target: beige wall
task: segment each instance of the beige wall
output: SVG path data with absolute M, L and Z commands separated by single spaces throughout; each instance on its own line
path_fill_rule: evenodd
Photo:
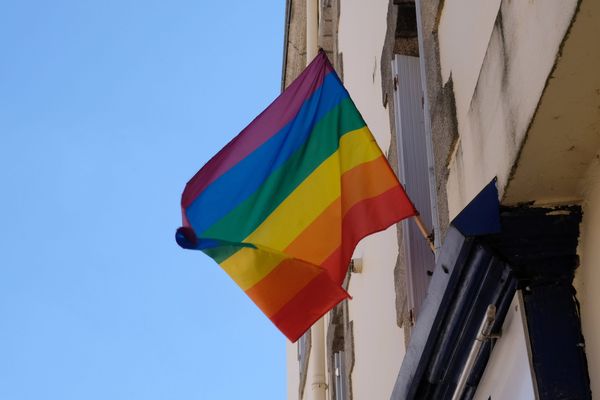
M 454 0 L 445 2 L 439 25 L 439 32 L 441 71 L 443 82 L 447 82 L 452 74 L 454 85 L 457 112 L 464 117 L 468 112 L 470 100 L 473 94 L 490 39 L 494 25 L 500 6 L 501 0 L 480 1 L 468 0 Z
M 363 273 L 351 275 L 349 291 L 353 298 L 349 304 L 349 315 L 354 325 L 354 341 L 355 363 L 352 375 L 352 384 L 354 399 L 389 399 L 405 352 L 403 331 L 396 324 L 394 279 L 393 272 L 398 251 L 396 225 L 383 232 L 371 236 L 362 241 L 354 255 L 363 258 Z M 384 0 L 371 1 L 345 0 L 341 2 L 338 44 L 339 50 L 343 55 L 345 85 L 382 149 L 387 153 L 391 138 L 388 111 L 382 105 L 381 69 L 380 64 L 386 30 L 388 1 Z
M 586 353 L 590 375 L 592 393 L 598 395 L 600 391 L 600 293 L 598 286 L 600 282 L 600 226 L 600 159 L 596 157 L 589 171 L 584 192 L 585 198 L 583 204 L 584 219 L 581 228 L 581 234 L 579 244 L 579 252 L 581 264 L 576 273 L 575 286 L 577 290 L 577 297 L 580 302 L 583 334 L 586 342 Z
M 577 5 L 577 0 L 547 2 L 454 0 L 445 2 L 439 25 L 440 59 L 443 78 L 453 80 L 456 102 L 459 137 L 449 165 L 449 175 L 447 187 L 450 218 L 454 217 L 494 176 L 498 177 L 500 193 L 503 192 L 522 143 L 558 54 L 561 43 L 568 29 Z
M 509 204 L 531 200 L 542 204 L 571 203 L 581 203 L 583 210 L 583 221 L 580 227 L 579 255 L 581 263 L 576 274 L 575 286 L 578 290 L 577 297 L 581 305 L 582 328 L 586 343 L 586 352 L 593 394 L 600 392 L 600 292 L 597 287 L 600 280 L 600 253 L 598 245 L 600 238 L 600 124 L 600 48 L 595 38 L 600 38 L 600 2 L 593 0 L 583 0 L 578 5 L 577 13 L 562 44 L 560 55 L 545 89 L 516 166 L 506 189 L 504 203 Z
M 505 205 L 529 200 L 544 204 L 582 202 L 583 212 L 579 250 L 581 264 L 577 271 L 575 283 L 581 305 L 582 325 L 593 393 L 600 393 L 600 293 L 597 287 L 600 280 L 600 156 L 593 157 L 599 149 L 600 127 L 600 48 L 594 40 L 600 31 L 600 3 L 594 0 L 538 1 L 506 1 L 446 0 L 439 23 L 440 62 L 443 81 L 453 79 L 459 138 L 450 161 L 447 187 L 450 218 L 456 215 L 488 181 L 497 175 L 500 193 Z
M 600 2 L 593 0 L 585 0 L 580 3 L 577 14 L 562 45 L 559 58 L 553 70 L 528 132 L 526 141 L 521 150 L 519 160 L 505 192 L 504 204 L 512 204 L 534 199 L 540 204 L 573 203 L 582 202 L 586 174 L 595 158 L 597 149 L 600 148 L 600 73 L 600 47 L 594 38 L 600 38 Z

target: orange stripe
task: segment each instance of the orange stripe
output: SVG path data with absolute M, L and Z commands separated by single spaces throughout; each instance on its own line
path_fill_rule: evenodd
M 340 245 L 341 241 L 341 228 L 340 224 L 341 216 L 341 204 L 339 196 L 284 250 L 285 253 L 297 258 L 305 260 L 313 264 L 318 265 L 330 254 L 332 249 Z
M 346 211 L 363 199 L 375 197 L 388 190 L 395 185 L 398 185 L 398 181 L 391 171 L 384 156 L 362 164 L 342 174 L 342 193 L 343 205 L 338 198 L 305 229 L 283 252 L 310 262 L 319 266 L 331 253 L 335 249 L 340 246 L 342 238 L 340 229 L 336 229 L 339 225 L 339 220 L 342 215 L 342 207 Z
M 354 205 L 343 217 L 342 240 L 342 245 L 332 251 L 331 255 L 320 265 L 327 271 L 334 282 L 341 284 L 345 277 L 349 262 L 355 247 L 363 237 L 385 229 L 396 222 L 416 214 L 416 211 L 401 186 L 397 186 L 373 198 L 365 199 Z
M 346 172 L 342 176 L 342 210 L 344 215 L 352 206 L 363 200 L 374 197 L 383 193 L 399 183 L 396 177 L 391 170 L 387 161 L 383 156 L 374 160 L 361 164 Z
M 245 292 L 269 318 L 279 310 L 313 279 L 323 271 L 320 268 L 305 262 L 295 259 L 287 259 L 282 262 L 264 278 Z

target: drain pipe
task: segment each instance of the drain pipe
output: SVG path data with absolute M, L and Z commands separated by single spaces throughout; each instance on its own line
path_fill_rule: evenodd
M 460 400 L 464 392 L 466 385 L 482 346 L 485 342 L 493 338 L 497 338 L 497 335 L 492 335 L 491 332 L 493 325 L 496 319 L 496 309 L 495 305 L 488 305 L 486 312 L 477 335 L 471 349 L 467 360 L 462 371 L 456 388 L 453 395 L 452 400 Z
M 325 315 L 311 327 L 311 347 L 308 370 L 310 375 L 311 400 L 326 400 L 326 392 L 327 388 L 326 377 L 325 334 L 324 320 Z M 306 0 L 306 61 L 307 65 L 316 57 L 318 50 L 318 22 L 319 0 Z
M 309 364 L 308 368 L 310 379 L 311 395 L 308 399 L 315 400 L 326 400 L 326 391 L 328 387 L 326 382 L 325 363 L 325 338 L 324 321 L 325 317 L 321 317 L 311 328 L 311 348 L 309 358 Z

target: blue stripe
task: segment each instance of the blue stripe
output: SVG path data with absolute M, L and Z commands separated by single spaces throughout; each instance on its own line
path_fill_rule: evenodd
M 335 74 L 329 73 L 325 78 L 322 84 L 302 106 L 295 118 L 282 128 L 279 132 L 216 180 L 201 193 L 186 210 L 186 215 L 195 232 L 199 235 L 253 194 L 274 171 L 279 167 L 295 152 L 301 148 L 308 138 L 315 124 L 349 95 Z

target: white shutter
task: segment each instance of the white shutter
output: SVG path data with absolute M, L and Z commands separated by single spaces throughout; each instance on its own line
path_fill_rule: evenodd
M 420 70 L 419 57 L 396 55 L 392 63 L 395 87 L 394 96 L 395 124 L 397 137 L 399 168 L 399 177 L 405 188 L 407 193 L 417 208 L 425 225 L 429 229 L 433 229 L 432 204 L 430 185 L 430 168 L 428 160 L 428 148 L 424 120 L 423 94 Z M 420 233 L 413 219 L 409 219 L 402 222 L 402 227 L 404 247 L 407 260 L 407 274 L 408 306 L 414 317 L 418 315 L 419 309 L 425 297 L 431 274 L 435 264 L 435 258 L 427 242 Z

